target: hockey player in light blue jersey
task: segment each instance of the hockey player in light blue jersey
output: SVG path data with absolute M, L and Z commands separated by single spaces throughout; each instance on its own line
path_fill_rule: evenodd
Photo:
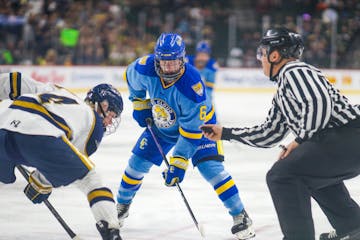
M 211 48 L 208 42 L 206 41 L 201 41 L 197 44 L 196 49 L 196 53 L 194 56 L 192 55 L 187 56 L 187 58 L 188 62 L 196 68 L 200 73 L 202 79 L 205 84 L 207 96 L 211 101 L 213 97 L 213 91 L 215 84 L 216 73 L 218 68 L 218 65 L 215 59 L 211 58 Z
M 49 197 L 53 187 L 65 186 L 73 183 L 86 195 L 98 229 L 103 240 L 121 240 L 116 208 L 111 190 L 103 185 L 99 176 L 94 167 L 94 163 L 89 159 L 90 155 L 96 151 L 102 139 L 104 133 L 114 131 L 118 125 L 123 106 L 122 98 L 119 92 L 109 84 L 99 84 L 89 91 L 84 101 L 65 89 L 54 85 L 40 83 L 17 72 L 0 74 L 0 100 L 0 129 L 0 182 L 8 184 L 13 183 L 16 179 L 14 169 L 16 165 L 24 165 L 36 168 L 30 175 L 28 184 L 24 190 L 25 195 L 34 203 L 41 203 Z
M 237 187 L 229 173 L 225 170 L 222 162 L 224 159 L 221 141 L 215 142 L 204 138 L 199 127 L 204 123 L 216 123 L 216 115 L 211 102 L 206 95 L 204 84 L 197 70 L 189 64 L 184 62 L 185 54 L 185 45 L 180 35 L 172 33 L 163 33 L 156 42 L 155 53 L 138 59 L 129 65 L 124 75 L 129 87 L 130 94 L 129 98 L 133 103 L 134 108 L 133 117 L 141 127 L 146 127 L 146 118 L 152 118 L 154 123 L 153 129 L 162 148 L 166 154 L 173 148 L 173 153 L 170 159 L 170 169 L 163 172 L 166 186 L 172 186 L 183 180 L 190 158 L 193 165 L 197 167 L 201 174 L 212 186 L 234 220 L 234 224 L 231 230 L 239 239 L 245 239 L 255 236 L 251 220 L 248 216 L 240 199 Z M 135 145 L 119 186 L 117 199 L 118 217 L 121 226 L 129 213 L 129 207 L 136 193 L 140 188 L 143 179 L 153 165 L 161 166 L 162 157 L 148 129 L 146 129 L 139 138 Z

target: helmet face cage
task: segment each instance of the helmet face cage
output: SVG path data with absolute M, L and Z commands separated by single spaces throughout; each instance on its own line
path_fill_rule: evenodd
M 181 76 L 184 65 L 185 51 L 185 44 L 181 36 L 177 34 L 173 33 L 162 33 L 158 39 L 154 49 L 155 59 L 155 69 L 157 73 L 164 81 L 169 82 L 176 80 L 177 78 Z M 180 61 L 179 71 L 172 73 L 164 73 L 160 65 L 160 61 L 166 61 L 177 60 L 178 58 Z
M 269 55 L 272 51 L 278 50 L 280 54 L 284 58 L 293 58 L 300 59 L 304 49 L 304 45 L 300 35 L 296 33 L 290 31 L 285 28 L 275 28 L 273 29 L 269 29 L 263 37 L 257 50 L 257 59 L 260 60 L 263 54 L 262 49 L 266 48 L 266 54 Z
M 87 94 L 85 100 L 95 105 L 95 111 L 99 107 L 104 116 L 102 117 L 106 117 L 107 112 L 111 111 L 115 113 L 115 117 L 112 119 L 112 123 L 108 126 L 104 126 L 105 134 L 110 134 L 114 132 L 120 124 L 120 120 L 121 114 L 123 110 L 123 101 L 121 95 L 112 85 L 108 84 L 100 84 L 91 89 Z M 101 102 L 108 102 L 108 107 L 105 113 L 101 106 Z

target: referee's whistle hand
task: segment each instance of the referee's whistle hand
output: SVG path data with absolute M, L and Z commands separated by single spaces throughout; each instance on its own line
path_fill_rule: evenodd
M 201 129 L 204 136 L 209 139 L 215 141 L 220 140 L 222 135 L 222 127 L 219 125 L 209 124 L 204 125 L 200 126 L 200 130 Z
M 278 146 L 282 149 L 281 150 L 279 157 L 279 160 L 283 159 L 289 155 L 294 149 L 298 147 L 299 144 L 295 141 L 292 141 L 291 143 L 286 146 L 282 145 L 280 145 Z

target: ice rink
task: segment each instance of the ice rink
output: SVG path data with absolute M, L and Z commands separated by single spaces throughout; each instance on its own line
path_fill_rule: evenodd
M 154 167 L 150 173 L 145 178 L 142 188 L 136 196 L 131 207 L 130 214 L 121 232 L 122 238 L 126 240 L 189 240 L 202 239 L 193 222 L 177 189 L 165 187 L 160 173 L 165 167 L 164 163 L 161 167 Z M 257 235 L 254 239 L 261 240 L 278 239 L 282 237 L 269 192 L 266 185 L 265 177 L 268 170 L 276 160 L 279 153 L 279 148 L 267 149 L 259 149 L 248 147 L 239 143 L 224 142 L 225 158 L 226 169 L 231 173 L 238 187 L 246 209 L 253 220 Z M 26 183 L 21 175 L 17 173 L 18 179 L 13 185 L 0 184 L 0 240 L 23 240 L 27 239 L 42 240 L 57 240 L 70 239 L 60 225 L 44 205 L 33 205 L 24 195 L 22 191 Z M 235 239 L 231 233 L 232 219 L 225 209 L 210 185 L 203 180 L 197 170 L 190 167 L 181 186 L 199 222 L 204 223 L 207 240 L 226 240 Z M 97 152 L 91 158 L 96 164 L 97 170 L 102 176 L 104 183 L 116 193 L 119 182 L 133 146 L 142 131 L 131 118 L 132 105 L 127 99 L 127 93 L 122 93 L 125 100 L 125 108 L 120 127 L 116 133 L 105 138 Z M 215 92 L 215 104 L 220 122 L 226 126 L 252 126 L 263 121 L 271 104 L 272 93 L 255 93 Z M 100 239 L 86 197 L 76 188 L 69 186 L 54 190 L 49 200 L 72 229 L 83 239 Z M 313 213 L 317 236 L 322 232 L 332 230 L 318 206 L 314 202 Z M 356 202 L 360 203 L 360 177 L 345 182 Z M 360 95 L 347 95 L 352 103 L 360 103 Z M 285 144 L 292 140 L 291 136 L 284 140 Z

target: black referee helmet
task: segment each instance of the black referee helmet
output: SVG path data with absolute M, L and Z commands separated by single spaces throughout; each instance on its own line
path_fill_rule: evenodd
M 272 28 L 266 31 L 266 32 L 262 38 L 256 54 L 262 54 L 261 50 L 265 48 L 268 56 L 275 50 L 278 50 L 280 54 L 283 58 L 290 58 L 292 57 L 298 59 L 300 58 L 302 54 L 304 49 L 304 45 L 300 35 L 296 33 L 291 31 L 284 27 L 277 28 Z M 259 60 L 259 55 L 258 58 Z

